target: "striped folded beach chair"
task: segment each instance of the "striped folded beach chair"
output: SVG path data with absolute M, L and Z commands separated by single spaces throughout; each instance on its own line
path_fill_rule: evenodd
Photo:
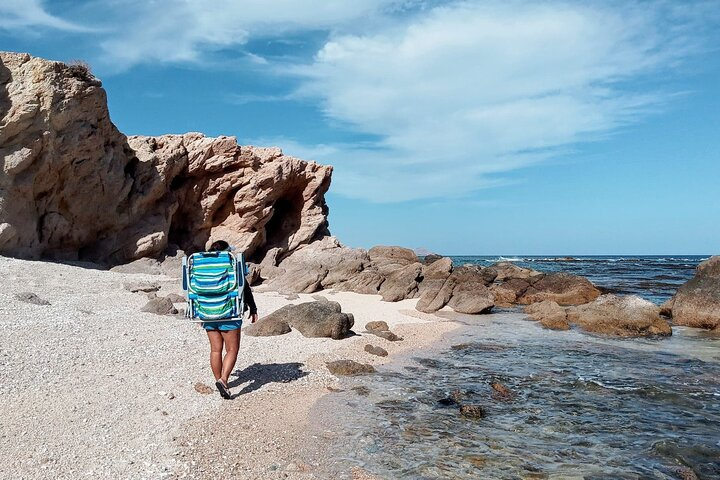
M 230 251 L 218 251 L 216 252 L 199 252 L 183 258 L 183 290 L 185 290 L 188 304 L 186 316 L 193 321 L 202 322 L 222 321 L 241 318 L 244 311 L 244 302 L 243 293 L 245 278 L 247 271 L 242 252 L 237 257 Z

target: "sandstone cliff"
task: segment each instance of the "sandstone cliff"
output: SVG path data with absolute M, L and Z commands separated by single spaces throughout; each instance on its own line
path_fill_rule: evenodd
M 330 183 L 332 168 L 286 156 L 278 149 L 239 146 L 234 137 L 208 138 L 196 133 L 150 137 L 126 137 L 110 122 L 105 93 L 99 81 L 82 68 L 20 54 L 0 53 L 0 254 L 36 258 L 79 259 L 107 263 L 121 263 L 147 256 L 159 256 L 171 243 L 187 251 L 202 248 L 210 239 L 225 238 L 246 252 L 259 261 L 270 248 L 283 255 L 328 233 L 327 208 L 324 197 Z

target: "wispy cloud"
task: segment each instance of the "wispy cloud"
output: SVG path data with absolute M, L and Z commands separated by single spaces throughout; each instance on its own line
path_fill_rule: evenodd
M 42 27 L 65 31 L 86 32 L 92 30 L 84 26 L 59 18 L 48 13 L 44 7 L 41 0 L 3 0 L 0 4 L 0 30 L 32 32 L 32 28 Z
M 582 5 L 559 2 L 515 2 L 460 3 L 436 8 L 410 22 L 369 35 L 337 35 L 325 44 L 309 65 L 291 68 L 303 81 L 301 93 L 320 100 L 327 116 L 351 126 L 357 131 L 382 137 L 375 149 L 355 148 L 338 151 L 338 187 L 343 194 L 379 201 L 390 201 L 459 194 L 492 185 L 500 174 L 548 159 L 568 145 L 593 139 L 640 119 L 666 100 L 668 94 L 637 87 L 651 75 L 673 73 L 673 69 L 695 46 L 692 26 L 699 18 L 688 13 L 693 5 L 687 5 L 682 17 L 665 4 Z

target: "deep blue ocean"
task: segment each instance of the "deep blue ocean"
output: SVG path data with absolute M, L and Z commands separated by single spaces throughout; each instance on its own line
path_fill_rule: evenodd
M 681 255 L 679 256 L 585 256 L 571 257 L 549 256 L 455 256 L 451 257 L 455 265 L 472 264 L 487 266 L 500 261 L 509 261 L 518 266 L 537 270 L 543 272 L 555 272 L 559 271 L 587 277 L 590 281 L 612 293 L 627 294 L 636 294 L 656 303 L 662 303 L 673 295 L 677 288 L 693 276 L 696 266 L 710 256 L 697 256 Z

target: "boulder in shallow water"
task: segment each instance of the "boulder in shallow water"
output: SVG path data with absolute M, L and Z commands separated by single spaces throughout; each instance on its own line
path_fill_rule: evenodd
M 532 319 L 540 322 L 543 327 L 555 330 L 569 330 L 570 326 L 567 320 L 567 315 L 565 309 L 552 300 L 546 300 L 545 301 L 529 305 L 523 311 Z
M 658 306 L 636 295 L 620 296 L 611 294 L 601 296 L 591 303 L 567 308 L 567 319 L 569 323 L 577 325 L 587 332 L 624 337 L 667 336 L 672 335 L 672 330 L 668 322 L 660 317 Z
M 488 313 L 495 305 L 494 295 L 487 287 L 487 279 L 482 268 L 466 266 L 454 270 L 449 281 L 453 281 L 454 285 L 451 297 L 447 304 L 458 313 L 473 314 Z
M 698 265 L 695 276 L 679 288 L 672 302 L 672 312 L 673 324 L 678 325 L 709 329 L 720 329 L 720 256 L 714 256 Z

